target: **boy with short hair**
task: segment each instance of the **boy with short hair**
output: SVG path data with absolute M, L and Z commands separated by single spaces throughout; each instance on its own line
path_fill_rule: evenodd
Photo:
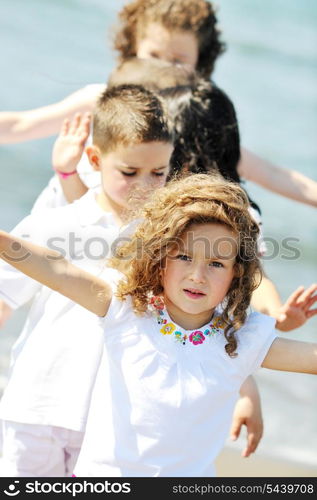
M 0 297 L 13 308 L 20 306 L 37 294 L 22 332 L 13 349 L 10 377 L 1 402 L 0 415 L 3 422 L 3 453 L 1 476 L 71 476 L 81 446 L 91 391 L 102 350 L 102 335 L 97 327 L 88 337 L 94 316 L 67 299 L 59 297 L 57 293 L 37 285 L 35 281 L 18 273 L 13 279 L 2 271 L 0 283 Z M 98 102 L 94 120 L 93 145 L 86 151 L 94 168 L 101 170 L 102 188 L 98 194 L 93 189 L 73 204 L 63 207 L 28 216 L 14 229 L 13 233 L 60 250 L 82 267 L 96 273 L 101 272 L 111 245 L 120 233 L 120 228 L 129 205 L 128 199 L 137 185 L 149 189 L 163 185 L 169 172 L 169 161 L 173 149 L 172 136 L 162 104 L 154 94 L 140 86 L 126 85 L 104 92 Z M 59 167 L 73 155 L 70 144 L 66 147 L 68 133 L 64 130 L 58 140 L 64 144 L 55 158 L 55 169 L 62 175 Z M 69 125 L 73 127 L 72 140 L 76 135 L 76 122 Z

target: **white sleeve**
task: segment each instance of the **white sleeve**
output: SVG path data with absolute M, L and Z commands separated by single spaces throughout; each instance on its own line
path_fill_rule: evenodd
M 238 341 L 238 351 L 237 362 L 242 365 L 240 366 L 246 378 L 247 377 L 259 369 L 271 346 L 276 337 L 275 324 L 276 320 L 269 316 L 255 312 L 250 314 L 245 324 L 236 334 Z
M 71 213 L 73 209 L 69 204 L 69 207 L 43 210 L 38 213 L 32 214 L 23 219 L 11 232 L 15 236 L 45 247 L 50 246 L 50 240 L 52 235 L 57 238 L 60 237 L 61 242 L 60 245 L 67 245 L 67 230 L 71 225 L 73 218 Z M 0 261 L 0 298 L 11 307 L 15 309 L 21 306 L 33 298 L 36 293 L 41 289 L 42 285 L 36 281 L 17 270 L 4 261 Z
M 68 203 L 65 197 L 60 183 L 56 175 L 54 175 L 50 180 L 48 184 L 40 194 L 37 198 L 32 208 L 31 213 L 32 214 L 40 213 L 43 209 L 50 209 L 59 207 L 67 205 Z
M 20 307 L 32 299 L 41 287 L 42 285 L 36 281 L 20 272 L 5 262 L 0 262 L 0 299 L 2 300 L 13 309 Z
M 42 285 L 19 271 L 6 262 L 0 260 L 0 298 L 13 309 L 16 309 L 31 300 L 40 289 Z M 40 244 L 39 237 L 35 238 L 35 233 L 32 229 L 32 216 L 26 216 L 10 233 L 24 239 L 29 239 Z

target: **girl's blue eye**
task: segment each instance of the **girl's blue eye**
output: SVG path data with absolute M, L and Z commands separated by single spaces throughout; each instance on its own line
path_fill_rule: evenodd
M 190 257 L 189 256 L 180 254 L 180 256 L 179 254 L 176 258 L 179 260 L 185 261 L 189 261 L 190 259 Z
M 220 268 L 224 267 L 222 263 L 217 261 L 213 261 L 215 262 L 212 262 L 209 264 L 213 267 Z
M 164 174 L 164 172 L 152 172 L 154 176 L 159 177 L 163 176 Z

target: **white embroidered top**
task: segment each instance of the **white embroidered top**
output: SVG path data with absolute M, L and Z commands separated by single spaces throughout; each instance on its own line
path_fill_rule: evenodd
M 146 315 L 139 317 L 134 314 L 130 299 L 121 302 L 114 296 L 107 315 L 102 321 L 104 332 L 104 351 L 93 393 L 83 446 L 74 472 L 76 476 L 96 476 L 103 477 L 126 476 L 211 476 L 215 474 L 214 461 L 223 446 L 229 430 L 234 406 L 241 385 L 246 378 L 259 368 L 275 338 L 274 319 L 258 313 L 251 313 L 245 324 L 236 334 L 238 341 L 238 357 L 230 358 L 224 349 L 226 342 L 223 333 L 221 321 L 216 313 L 212 322 L 194 332 L 187 332 L 174 323 L 165 311 L 151 307 Z

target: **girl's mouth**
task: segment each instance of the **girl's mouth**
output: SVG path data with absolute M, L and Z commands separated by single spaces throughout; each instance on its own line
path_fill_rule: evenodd
M 205 296 L 206 294 L 198 290 L 194 289 L 184 289 L 184 291 L 187 297 L 194 299 L 199 299 Z

